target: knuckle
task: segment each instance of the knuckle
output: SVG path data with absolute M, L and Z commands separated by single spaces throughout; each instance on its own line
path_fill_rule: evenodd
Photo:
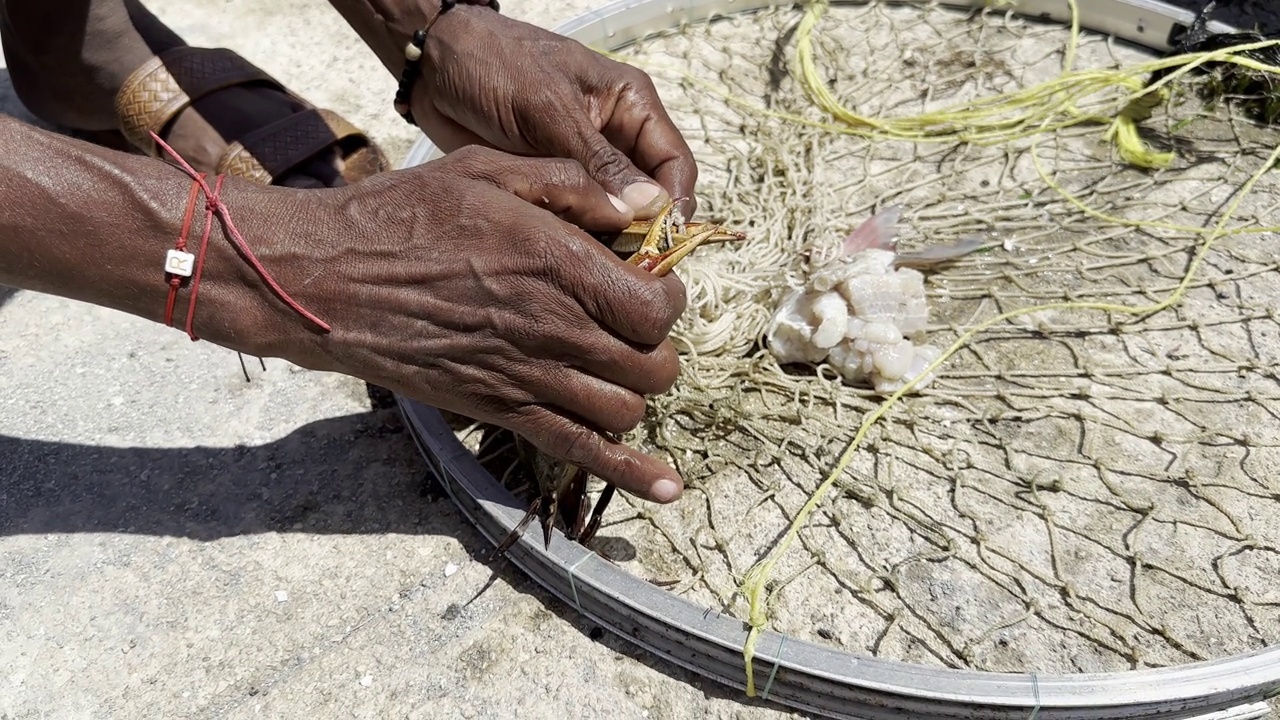
M 572 270 L 567 261 L 564 241 L 562 233 L 547 229 L 540 228 L 528 231 L 520 251 L 538 275 L 560 277 L 562 270 Z
M 688 183 L 691 187 L 695 187 L 700 176 L 700 166 L 694 161 L 692 151 L 686 143 L 681 150 L 687 160 L 686 165 L 686 172 L 688 179 Z M 690 202 L 696 204 L 696 198 L 693 193 L 690 193 Z
M 590 465 L 599 457 L 603 439 L 597 434 L 581 426 L 574 426 L 559 434 L 554 441 L 554 454 L 559 456 L 565 461 L 577 466 Z
M 641 308 L 633 318 L 633 323 L 640 342 L 647 345 L 657 345 L 667 339 L 670 329 L 658 316 L 647 308 Z
M 668 330 L 657 316 L 650 300 L 652 294 L 648 289 L 649 282 L 627 278 L 619 278 L 615 275 L 603 275 L 590 285 L 588 292 L 592 293 L 594 303 L 600 314 L 607 318 L 615 328 L 635 342 L 648 346 L 659 344 L 666 336 Z
M 496 181 L 509 173 L 509 158 L 505 154 L 487 147 L 472 144 L 451 152 L 442 159 L 453 172 L 466 178 Z
M 647 96 L 657 96 L 656 86 L 651 77 L 648 73 L 637 67 L 630 65 L 625 65 L 624 73 L 628 81 L 639 94 Z
M 443 158 L 449 165 L 460 168 L 464 168 L 480 164 L 483 148 L 476 146 L 466 146 L 448 154 Z
M 632 175 L 629 161 L 604 138 L 600 138 L 590 155 L 589 161 L 590 169 L 589 175 L 599 178 L 614 178 Z
M 651 394 L 660 394 L 669 391 L 675 384 L 679 376 L 681 368 L 679 356 L 672 342 L 668 339 L 659 344 L 658 348 L 648 357 L 644 372 Z
M 586 170 L 579 162 L 569 159 L 556 159 L 549 161 L 549 172 L 555 185 L 574 190 L 582 190 L 587 188 L 592 182 L 590 177 Z
M 688 303 L 687 288 L 679 277 L 673 273 L 662 279 L 660 284 L 662 288 L 668 314 L 666 320 L 669 327 L 673 326 L 686 311 Z
M 457 152 L 465 153 L 464 157 L 470 158 L 474 162 L 492 162 L 510 158 L 506 154 L 492 148 L 481 145 L 470 145 L 462 148 Z
M 608 433 L 619 434 L 629 432 L 639 425 L 645 415 L 647 407 L 644 397 L 632 392 L 626 392 L 624 396 L 607 406 L 608 412 L 600 413 L 600 429 Z
M 634 316 L 635 328 L 644 335 L 641 341 L 654 345 L 665 341 L 685 309 L 686 299 L 682 284 L 678 285 L 665 279 L 654 278 L 651 282 L 643 282 L 633 296 L 639 298 L 642 302 L 632 304 L 639 309 Z

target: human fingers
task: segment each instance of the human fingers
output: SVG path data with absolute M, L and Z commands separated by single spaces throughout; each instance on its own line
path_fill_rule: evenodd
M 620 79 L 613 82 L 621 88 L 616 102 L 601 131 L 611 145 L 627 155 L 635 167 L 663 187 L 669 197 L 679 198 L 679 209 L 686 218 L 692 218 L 696 210 L 695 194 L 698 168 L 691 149 L 665 108 L 651 78 L 638 68 L 606 60 Z
M 517 156 L 483 147 L 472 146 L 455 153 L 456 167 L 463 173 L 492 183 L 527 202 L 539 207 L 580 228 L 601 231 L 621 230 L 632 222 L 633 211 L 617 197 L 609 194 L 578 161 L 565 158 L 534 158 Z
M 675 470 L 659 460 L 605 436 L 568 417 L 544 408 L 532 407 L 524 411 L 517 431 L 543 452 L 570 463 L 633 495 L 652 502 L 669 503 L 679 498 L 683 490 L 683 480 Z

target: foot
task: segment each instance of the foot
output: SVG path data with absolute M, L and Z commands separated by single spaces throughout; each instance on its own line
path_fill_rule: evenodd
M 239 86 L 224 89 L 201 98 L 183 110 L 158 135 L 199 172 L 216 173 L 219 161 L 232 143 L 239 141 L 247 135 L 305 110 L 306 106 L 284 92 L 265 86 Z M 341 154 L 336 143 L 276 178 L 274 184 L 298 188 L 338 187 L 346 184 Z M 72 130 L 73 134 L 95 144 L 126 152 L 139 152 L 119 130 L 91 131 Z
M 267 86 L 254 85 L 225 88 L 198 99 L 176 116 L 168 127 L 158 134 L 200 172 L 215 173 L 219 162 L 231 143 L 241 141 L 251 133 L 307 110 L 306 106 L 286 93 Z M 338 187 L 346 184 L 339 148 L 335 143 L 275 178 L 274 184 L 300 188 Z
M 383 155 L 367 137 L 335 114 L 315 109 L 232 51 L 193 49 L 136 0 L 69 0 L 57 3 L 0 3 L 0 37 L 14 87 L 24 104 L 38 117 L 90 141 L 118 149 L 159 155 L 148 132 L 154 131 L 199 171 L 240 175 L 262 182 L 299 187 L 330 187 L 349 183 L 388 168 Z
M 160 154 L 150 133 L 156 133 L 199 171 L 244 177 L 258 182 L 299 187 L 332 187 L 353 182 L 388 169 L 382 152 L 367 136 L 335 113 L 315 108 L 231 50 L 182 47 L 167 48 L 132 71 L 116 91 L 113 110 L 125 138 L 136 147 L 152 155 Z

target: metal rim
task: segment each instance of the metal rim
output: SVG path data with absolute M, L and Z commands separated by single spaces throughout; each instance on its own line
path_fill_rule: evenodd
M 766 630 L 758 638 L 754 661 L 755 683 L 763 698 L 826 717 L 871 720 L 894 718 L 941 718 L 1110 720 L 1116 718 L 1195 718 L 1229 720 L 1266 717 L 1265 699 L 1280 692 L 1280 645 L 1228 658 L 1166 668 L 1110 673 L 1063 675 L 985 672 L 928 667 L 845 652 Z M 728 686 L 745 689 L 743 647 L 748 632 L 744 622 L 682 599 L 631 574 L 555 531 L 549 551 L 529 534 L 510 549 L 506 557 L 544 588 L 604 628 L 670 662 Z M 462 444 L 437 410 L 397 395 L 399 406 L 427 463 L 463 513 L 494 545 L 507 535 L 524 516 L 525 506 L 489 474 Z M 621 0 L 556 27 L 554 31 L 596 48 L 619 49 L 654 33 L 717 16 L 794 5 L 772 0 Z M 1077 0 L 1082 27 L 1156 50 L 1165 50 L 1172 32 L 1190 23 L 1194 13 L 1153 0 Z M 1062 22 L 1071 19 L 1066 0 L 1022 0 L 1013 9 L 1019 14 Z M 410 150 L 403 167 L 419 166 L 441 154 L 424 136 Z M 942 0 L 941 4 L 961 8 L 983 7 L 985 0 Z M 864 5 L 860 0 L 835 0 L 835 4 Z M 1212 22 L 1214 31 L 1231 31 L 1229 26 Z M 929 0 L 905 0 L 916 5 Z

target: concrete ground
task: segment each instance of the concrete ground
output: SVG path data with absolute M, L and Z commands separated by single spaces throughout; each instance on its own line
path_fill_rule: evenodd
M 265 372 L 251 360 L 246 384 L 236 355 L 131 317 L 33 293 L 0 293 L 0 718 L 331 718 L 772 718 L 786 715 L 636 653 L 553 600 L 510 566 L 484 562 L 488 545 L 446 500 L 423 494 L 424 466 L 395 412 L 371 401 L 363 383 L 267 361 Z M 417 135 L 390 108 L 395 82 L 323 0 L 147 1 L 149 5 L 192 44 L 232 47 L 320 106 L 336 109 L 372 134 L 399 163 Z M 588 2 L 507 2 L 504 12 L 549 26 L 582 13 Z M 0 68 L 0 111 L 22 114 L 5 72 Z
M 249 384 L 235 355 L 131 317 L 37 294 L 0 291 L 0 718 L 247 718 L 251 717 L 490 718 L 780 718 L 793 716 L 659 663 L 586 623 L 508 566 L 483 562 L 488 546 L 451 505 L 423 486 L 424 467 L 395 413 L 350 378 L 301 371 L 280 361 L 248 362 Z M 398 162 L 417 135 L 390 110 L 394 82 L 323 0 L 211 1 L 148 0 L 150 6 L 193 44 L 232 47 L 317 104 L 339 111 L 372 134 Z M 507 2 L 503 12 L 550 27 L 589 8 L 588 0 Z M 23 114 L 1 68 L 0 111 Z

